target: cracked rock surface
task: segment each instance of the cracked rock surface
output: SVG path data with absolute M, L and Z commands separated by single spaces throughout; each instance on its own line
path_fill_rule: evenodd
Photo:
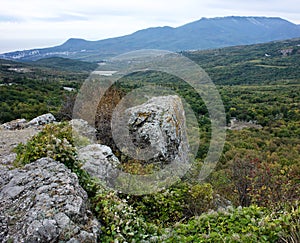
M 136 154 L 137 150 L 141 158 L 149 163 L 168 164 L 175 160 L 185 161 L 187 156 L 188 150 L 186 130 L 185 112 L 180 98 L 176 95 L 171 95 L 169 96 L 164 96 L 154 97 L 141 105 L 130 108 L 125 111 L 127 115 L 119 127 L 122 128 L 122 124 L 127 124 L 129 131 L 129 139 L 125 140 L 126 136 L 122 134 L 122 129 L 120 129 L 119 136 L 121 139 L 120 147 L 129 149 L 132 154 Z
M 97 238 L 100 226 L 98 221 L 94 218 L 89 210 L 87 194 L 79 185 L 77 176 L 68 169 L 64 165 L 49 158 L 42 158 L 33 163 L 27 165 L 21 169 L 10 170 L 6 167 L 0 165 L 0 242 L 97 242 Z

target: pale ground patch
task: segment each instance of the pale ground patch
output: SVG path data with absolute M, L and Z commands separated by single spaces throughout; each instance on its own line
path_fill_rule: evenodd
M 12 150 L 20 143 L 26 143 L 28 139 L 29 139 L 40 131 L 40 130 L 30 127 L 25 129 L 17 130 L 9 130 L 1 129 L 0 127 L 0 165 L 10 165 L 13 161 L 14 160 L 16 155 Z

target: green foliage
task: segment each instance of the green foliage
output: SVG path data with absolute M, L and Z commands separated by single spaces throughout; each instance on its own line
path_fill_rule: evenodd
M 280 237 L 281 241 L 286 243 L 291 242 L 300 242 L 300 208 L 298 207 L 294 208 L 293 206 L 290 214 L 285 214 L 282 216 L 283 220 L 283 231 L 280 235 Z
M 14 119 L 22 118 L 31 119 L 39 115 L 50 112 L 56 116 L 62 104 L 63 96 L 72 93 L 63 89 L 65 86 L 78 89 L 81 82 L 83 82 L 87 75 L 87 73 L 76 73 L 60 71 L 46 68 L 33 66 L 28 64 L 13 62 L 5 60 L 0 60 L 0 111 L 0 123 L 8 122 Z
M 45 126 L 43 130 L 32 138 L 25 144 L 19 144 L 15 150 L 17 152 L 17 156 L 15 162 L 15 166 L 19 166 L 27 164 L 36 160 L 43 157 L 48 157 L 52 158 L 57 161 L 64 163 L 69 169 L 76 160 L 76 151 L 73 145 L 72 132 L 72 127 L 64 123 L 60 123 L 58 124 L 50 124 Z
M 126 199 L 121 199 L 117 196 L 115 192 L 105 189 L 98 184 L 96 194 L 91 200 L 92 206 L 93 207 L 95 216 L 99 219 L 102 224 L 102 228 L 101 229 L 103 234 L 100 242 L 140 242 L 143 240 L 148 240 L 158 235 L 158 227 L 153 224 L 147 222 L 141 217 L 137 215 L 133 207 L 129 206 Z
M 289 228 L 293 228 L 293 221 L 295 218 L 299 218 L 299 209 L 297 209 L 297 213 L 293 212 L 277 213 L 269 212 L 267 209 L 255 206 L 251 206 L 249 207 L 232 209 L 228 211 L 212 212 L 201 216 L 189 221 L 187 224 L 179 224 L 170 232 L 168 238 L 163 242 L 234 242 L 278 242 L 280 234 L 288 234 Z
M 54 68 L 57 70 L 62 70 L 76 72 L 90 72 L 95 70 L 98 66 L 98 64 L 94 63 L 87 62 L 65 58 L 59 57 L 52 57 L 50 58 L 46 58 L 40 59 L 34 62 L 35 65 L 39 65 L 40 66 Z
M 276 83 L 281 84 L 284 82 L 290 82 L 288 83 L 298 82 L 300 74 L 299 49 L 299 39 L 294 39 L 292 40 L 253 45 L 230 47 L 210 50 L 182 52 L 184 55 L 190 58 L 201 66 L 209 75 L 213 81 L 215 83 L 219 85 L 237 85 L 272 84 Z M 292 55 L 284 56 L 280 52 L 285 49 L 293 49 Z
M 202 183 L 204 184 L 196 184 L 190 187 L 189 194 L 186 200 L 188 209 L 193 217 L 193 215 L 197 216 L 200 215 L 205 212 L 212 208 L 213 196 L 213 189 L 211 184 L 207 183 Z
M 133 195 L 127 196 L 129 205 L 135 208 L 136 212 L 147 221 L 158 225 L 165 226 L 173 225 L 174 223 L 183 219 L 185 215 L 186 207 L 186 202 L 185 200 L 188 194 L 189 186 L 187 183 L 177 183 L 177 184 L 160 192 L 152 194 L 140 196 L 135 196 Z
M 132 195 L 128 196 L 119 195 L 122 198 L 126 197 L 128 204 L 132 206 L 136 211 L 136 213 L 142 217 L 148 222 L 165 227 L 174 225 L 177 222 L 186 220 L 195 215 L 199 215 L 213 208 L 213 191 L 212 187 L 209 183 L 197 184 L 193 184 L 183 181 L 178 181 L 175 185 L 156 193 L 147 195 L 137 196 Z

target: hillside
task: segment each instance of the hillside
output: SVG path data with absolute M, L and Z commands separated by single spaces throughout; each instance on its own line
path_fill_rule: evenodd
M 166 26 L 164 27 L 157 27 L 140 30 L 132 34 L 124 36 L 96 41 L 89 41 L 81 39 L 70 39 L 63 44 L 59 46 L 48 48 L 13 52 L 0 55 L 0 58 L 18 60 L 35 60 L 43 58 L 56 56 L 89 61 L 98 61 L 123 53 L 135 50 L 144 49 L 160 49 L 173 51 L 192 50 L 199 50 L 217 48 L 229 46 L 262 43 L 270 41 L 287 39 L 300 37 L 300 27 L 297 25 L 280 18 L 254 17 L 224 17 L 222 18 L 213 18 L 211 19 L 203 18 L 197 21 L 174 28 Z
M 258 84 L 272 84 L 276 83 L 281 84 L 287 82 L 298 82 L 300 75 L 300 39 L 290 39 L 292 40 L 279 41 L 260 44 L 241 46 L 230 47 L 210 50 L 198 51 L 187 51 L 182 53 L 200 65 L 210 76 L 214 83 L 221 85 L 245 84 L 249 85 Z
M 227 120 L 226 140 L 217 165 L 205 180 L 199 180 L 199 173 L 202 169 L 208 152 L 217 141 L 211 140 L 212 128 L 210 115 L 203 101 L 193 88 L 180 79 L 166 73 L 148 70 L 129 74 L 120 79 L 105 94 L 97 105 L 96 120 L 91 127 L 85 121 L 77 121 L 78 127 L 85 129 L 84 137 L 78 136 L 68 122 L 59 122 L 72 119 L 73 104 L 78 90 L 88 75 L 87 71 L 93 64 L 62 58 L 52 58 L 26 63 L 0 59 L 0 123 L 19 118 L 31 119 L 41 114 L 51 112 L 59 123 L 45 125 L 37 135 L 37 128 L 8 131 L 5 124 L 0 125 L 0 214 L 1 242 L 11 241 L 46 242 L 69 241 L 92 242 L 263 242 L 300 242 L 299 176 L 300 172 L 300 57 L 300 38 L 261 44 L 245 45 L 208 50 L 186 51 L 180 53 L 196 61 L 207 72 L 215 83 L 223 102 Z M 191 162 L 191 168 L 171 186 L 147 195 L 129 194 L 121 190 L 110 190 L 99 177 L 95 178 L 89 173 L 103 171 L 100 166 L 112 168 L 113 163 L 108 160 L 120 161 L 116 167 L 126 174 L 146 176 L 155 174 L 161 167 L 117 150 L 109 140 L 112 135 L 113 113 L 120 100 L 133 106 L 132 114 L 139 109 L 140 118 L 131 119 L 138 126 L 145 125 L 150 128 L 146 134 L 144 129 L 129 129 L 134 150 L 138 153 L 147 145 L 164 138 L 171 143 L 168 147 L 178 149 L 176 142 L 185 127 L 172 118 L 184 113 L 174 104 L 173 114 L 164 112 L 170 125 L 150 119 L 156 116 L 153 107 L 166 104 L 162 97 L 150 106 L 148 101 L 141 105 L 148 110 L 132 105 L 129 94 L 147 84 L 160 89 L 172 90 L 190 105 L 196 120 L 189 123 L 186 132 L 200 137 L 198 150 Z M 113 177 L 112 182 L 122 182 L 125 187 L 132 186 L 139 189 L 134 180 L 117 180 Z M 167 138 L 155 124 L 174 132 L 171 139 Z M 98 140 L 92 145 L 86 134 L 96 135 Z M 89 115 L 91 103 L 87 103 L 82 109 Z M 189 146 L 194 147 L 198 139 L 188 139 Z M 111 61 L 99 66 L 106 69 L 115 62 Z M 238 129 L 233 126 L 234 122 L 242 124 Z M 155 186 L 161 184 L 155 175 Z M 87 102 L 93 102 L 92 96 L 88 96 Z M 81 72 L 81 65 L 88 68 Z M 91 89 L 98 96 L 97 89 Z M 117 123 L 123 120 L 117 116 Z M 18 141 L 26 143 L 17 146 Z M 125 141 L 122 133 L 117 133 Z M 83 192 L 82 196 L 78 197 L 78 192 Z
M 96 69 L 98 65 L 95 63 L 86 62 L 82 61 L 65 58 L 57 57 L 52 57 L 50 58 L 46 58 L 40 59 L 30 64 L 34 65 L 38 65 L 37 66 L 53 68 L 53 69 L 66 71 L 79 72 L 90 72 Z
M 4 122 L 21 117 L 30 118 L 48 111 L 52 111 L 56 115 L 62 104 L 62 99 L 68 92 L 63 87 L 74 88 L 78 90 L 81 84 L 97 64 L 62 58 L 48 58 L 32 62 L 16 62 L 8 60 L 0 60 L 0 87 L 1 95 L 0 99 L 1 103 L 0 108 L 0 122 Z M 292 39 L 290 40 L 243 46 L 230 47 L 210 50 L 181 52 L 182 54 L 190 58 L 200 65 L 209 75 L 213 82 L 218 85 L 281 85 L 288 84 L 295 85 L 299 84 L 300 74 L 300 39 Z M 150 79 L 161 84 L 173 87 L 174 85 L 173 81 L 167 77 L 155 76 L 148 74 Z M 136 87 L 135 81 L 147 80 L 147 75 L 143 75 L 131 76 L 127 84 L 130 87 Z M 109 63 L 102 66 L 102 68 L 109 68 Z
M 26 63 L 0 59 L 0 123 L 7 122 L 22 117 L 22 118 L 31 119 L 36 116 L 44 113 L 51 112 L 56 115 L 60 108 L 63 101 L 71 94 L 70 90 L 75 90 L 79 88 L 81 83 L 85 80 L 89 73 L 89 71 L 93 66 L 98 64 L 87 63 L 75 60 L 58 58 L 54 58 L 49 60 L 45 59 L 37 62 Z

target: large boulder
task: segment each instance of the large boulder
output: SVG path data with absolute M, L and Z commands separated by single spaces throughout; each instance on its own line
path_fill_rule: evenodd
M 8 170 L 5 166 L 0 168 L 0 242 L 97 242 L 97 238 L 99 227 L 98 221 L 94 219 L 91 212 L 89 211 L 87 194 L 79 185 L 77 176 L 63 165 L 49 158 L 42 158 L 33 163 L 27 165 L 21 169 Z
M 45 125 L 53 122 L 57 120 L 55 118 L 51 113 L 47 113 L 39 116 L 27 122 L 26 119 L 17 119 L 0 125 L 0 129 L 13 130 L 18 130 L 23 129 L 29 127 L 37 127 L 38 129 L 38 126 Z
M 180 98 L 176 95 L 171 95 L 165 96 L 154 97 L 147 101 L 146 103 L 127 109 L 124 116 L 116 127 L 114 137 L 118 144 L 121 151 L 126 151 L 130 153 L 132 157 L 143 160 L 147 163 L 155 163 L 162 166 L 173 162 L 175 159 L 182 162 L 186 161 L 188 150 L 188 144 L 186 130 L 185 112 Z

